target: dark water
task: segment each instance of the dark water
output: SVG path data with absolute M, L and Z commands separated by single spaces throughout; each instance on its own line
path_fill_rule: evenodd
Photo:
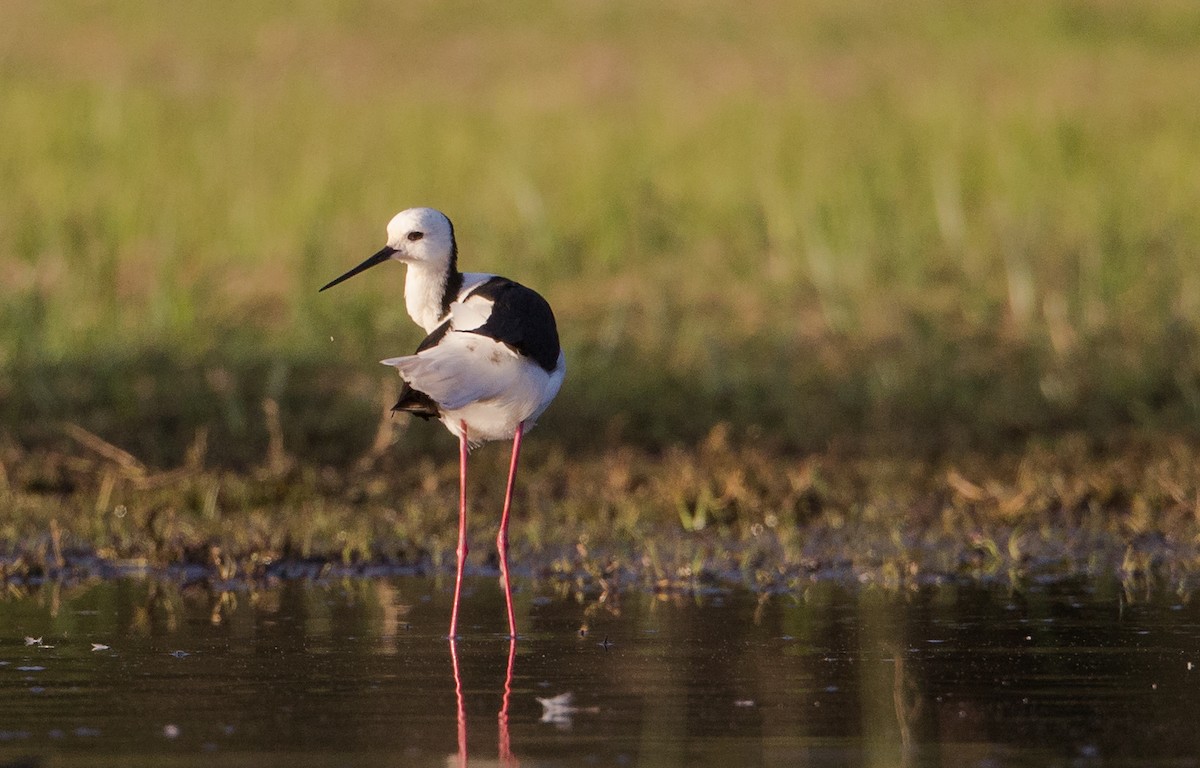
M 0 766 L 152 765 L 257 766 L 461 765 L 588 766 L 1196 765 L 1200 760 L 1200 611 L 1177 594 L 1130 598 L 1115 585 L 1044 586 L 1023 591 L 942 586 L 906 596 L 817 584 L 804 594 L 763 598 L 744 592 L 667 598 L 639 593 L 599 600 L 525 589 L 519 596 L 520 641 L 509 644 L 500 594 L 493 579 L 475 579 L 464 606 L 464 636 L 454 649 L 444 637 L 449 613 L 448 582 L 402 578 L 318 583 L 295 582 L 223 594 L 170 583 L 133 580 L 10 593 L 0 601 Z M 570 704 L 542 704 L 569 692 Z

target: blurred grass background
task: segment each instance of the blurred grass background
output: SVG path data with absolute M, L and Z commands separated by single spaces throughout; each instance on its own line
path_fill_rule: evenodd
M 505 273 L 542 291 L 555 307 L 570 363 L 568 382 L 541 427 L 566 447 L 689 443 L 723 420 L 788 450 L 879 443 L 928 451 L 1006 444 L 1039 435 L 1142 427 L 1194 434 L 1200 423 L 1200 218 L 1200 6 L 1186 0 L 908 0 L 520 2 L 169 3 L 6 0 L 0 43 L 0 429 L 22 450 L 54 444 L 63 421 L 79 424 L 154 466 L 178 466 L 203 428 L 210 463 L 240 467 L 261 461 L 271 436 L 260 403 L 279 402 L 287 451 L 315 463 L 340 465 L 359 457 L 374 437 L 386 371 L 374 361 L 410 350 L 421 338 L 401 303 L 402 269 L 388 266 L 318 297 L 316 288 L 380 247 L 387 218 L 404 206 L 435 205 L 455 219 L 463 269 Z M 413 429 L 395 450 L 454 449 L 440 432 Z

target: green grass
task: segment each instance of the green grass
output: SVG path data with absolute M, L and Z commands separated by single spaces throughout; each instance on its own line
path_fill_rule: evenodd
M 813 345 L 898 344 L 920 349 L 928 337 L 1027 347 L 1036 353 L 1044 399 L 1070 401 L 1078 389 L 1071 362 L 1096 347 L 1123 349 L 1105 364 L 1153 377 L 1166 366 L 1145 348 L 1195 328 L 1200 314 L 1200 177 L 1191 170 L 1200 128 L 1200 10 L 1181 2 L 789 3 L 730 6 L 523 3 L 482 11 L 469 4 L 354 3 L 335 12 L 315 3 L 276 11 L 233 3 L 202 8 L 25 3 L 12 3 L 1 48 L 0 244 L 6 364 L 163 347 L 186 359 L 224 351 L 228 331 L 249 329 L 256 348 L 367 362 L 417 339 L 398 301 L 399 269 L 318 297 L 313 289 L 379 245 L 385 220 L 399 207 L 425 202 L 447 209 L 457 222 L 465 266 L 511 272 L 551 295 L 580 371 L 619 366 L 627 349 L 712 388 L 739 385 L 742 343 L 767 343 L 770 357 Z M 866 398 L 886 399 L 890 372 L 881 369 Z
M 316 288 L 378 248 L 386 220 L 402 206 L 434 204 L 455 218 L 463 268 L 503 272 L 541 290 L 555 305 L 571 368 L 565 388 L 536 435 L 583 461 L 627 448 L 661 457 L 729 422 L 735 444 L 761 438 L 786 463 L 800 451 L 880 450 L 921 458 L 974 449 L 1021 452 L 1037 436 L 1143 430 L 1200 435 L 1200 175 L 1195 172 L 1200 122 L 1200 8 L 1184 0 L 1014 2 L 880 1 L 585 3 L 301 3 L 290 6 L 49 3 L 11 0 L 0 35 L 0 437 L 9 475 L 37 484 L 45 456 L 79 454 L 62 423 L 78 424 L 158 471 L 180 467 L 202 433 L 205 468 L 252 472 L 270 447 L 262 401 L 279 403 L 285 450 L 310 470 L 350 468 L 373 441 L 386 374 L 374 361 L 412 349 L 420 338 L 400 303 L 401 269 L 387 267 L 319 296 Z M 444 435 L 413 427 L 392 450 L 403 463 L 450 456 Z M 97 493 L 103 479 L 88 470 L 80 487 Z M 664 497 L 656 514 L 671 520 L 676 504 Z

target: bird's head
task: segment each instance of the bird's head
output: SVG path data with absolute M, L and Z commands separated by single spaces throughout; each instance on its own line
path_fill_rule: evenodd
M 321 292 L 369 268 L 390 260 L 442 270 L 455 269 L 457 252 L 452 223 L 442 212 L 429 208 L 411 208 L 396 214 L 387 225 L 387 243 L 381 250 L 354 268 L 322 287 Z

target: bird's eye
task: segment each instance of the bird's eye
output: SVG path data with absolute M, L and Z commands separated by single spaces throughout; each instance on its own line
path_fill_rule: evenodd
M 408 233 L 407 238 L 410 241 L 417 241 L 423 238 L 424 233 L 419 231 L 415 231 Z

